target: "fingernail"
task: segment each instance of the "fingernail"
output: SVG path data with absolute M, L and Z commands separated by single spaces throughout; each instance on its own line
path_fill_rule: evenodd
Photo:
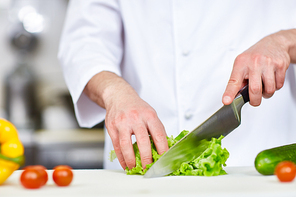
M 228 96 L 224 96 L 223 100 L 224 102 L 222 103 L 229 104 L 231 103 L 231 98 Z

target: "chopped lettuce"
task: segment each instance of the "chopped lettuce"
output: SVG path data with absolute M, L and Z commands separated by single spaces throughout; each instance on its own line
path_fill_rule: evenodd
M 226 166 L 226 161 L 229 157 L 229 153 L 226 149 L 221 147 L 221 140 L 223 139 L 223 135 L 218 138 L 212 138 L 211 141 L 207 144 L 207 148 L 200 156 L 193 160 L 189 162 L 185 162 L 181 164 L 180 168 L 170 174 L 174 176 L 178 175 L 178 176 L 182 175 L 201 176 L 211 176 L 222 175 L 226 174 L 226 173 L 221 166 Z M 155 146 L 151 138 L 151 145 L 153 161 L 151 164 L 146 165 L 146 167 L 144 170 L 142 167 L 140 155 L 137 143 L 134 143 L 133 146 L 136 158 L 136 166 L 131 169 L 126 168 L 125 172 L 129 175 L 136 174 L 144 175 L 147 171 L 162 155 L 158 154 Z M 183 130 L 175 139 L 172 135 L 171 137 L 167 137 L 168 143 L 169 148 L 173 146 L 177 142 L 190 132 L 189 131 Z M 116 157 L 115 152 L 111 150 L 110 156 L 110 160 L 113 161 Z

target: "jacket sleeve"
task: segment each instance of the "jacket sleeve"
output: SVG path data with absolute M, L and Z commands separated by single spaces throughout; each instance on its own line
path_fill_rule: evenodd
M 73 100 L 77 121 L 81 127 L 92 127 L 105 119 L 105 110 L 89 99 L 83 92 L 85 86 L 94 75 L 102 71 L 109 71 L 121 76 L 120 69 L 120 65 L 122 58 L 123 51 L 122 30 L 122 22 L 120 14 L 118 2 L 115 0 L 73 0 L 69 2 L 65 23 L 60 42 L 58 57 L 62 66 L 65 80 Z

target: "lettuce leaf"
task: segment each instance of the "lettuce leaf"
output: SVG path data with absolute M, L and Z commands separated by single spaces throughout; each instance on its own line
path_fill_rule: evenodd
M 186 175 L 193 176 L 212 176 L 223 175 L 227 173 L 223 170 L 223 166 L 226 166 L 226 162 L 229 156 L 229 152 L 224 148 L 221 147 L 221 140 L 223 139 L 223 135 L 218 138 L 212 138 L 211 141 L 206 143 L 207 148 L 200 156 L 190 162 L 182 163 L 179 169 L 175 171 L 170 174 L 172 176 L 182 176 Z M 142 167 L 139 150 L 136 142 L 133 146 L 136 158 L 136 166 L 131 169 L 126 168 L 125 170 L 128 175 L 138 174 L 143 176 L 147 171 L 162 155 L 158 154 L 155 146 L 152 139 L 150 139 L 152 152 L 153 162 L 145 166 L 147 167 L 144 170 Z M 173 136 L 167 137 L 169 149 L 171 147 L 190 132 L 184 129 L 175 139 Z M 113 161 L 116 157 L 115 152 L 111 150 L 110 156 L 110 160 Z
M 212 176 L 223 175 L 227 173 L 223 170 L 222 166 L 226 166 L 226 161 L 229 157 L 229 153 L 226 149 L 222 149 L 221 144 L 221 140 L 224 138 L 221 135 L 218 139 L 214 138 L 210 141 L 208 148 L 198 157 L 192 161 L 188 163 L 182 163 L 179 169 L 173 172 L 171 175 L 184 175 L 205 176 Z

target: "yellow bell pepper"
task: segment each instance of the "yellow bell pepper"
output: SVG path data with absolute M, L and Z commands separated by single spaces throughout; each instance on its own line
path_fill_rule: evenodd
M 20 140 L 19 141 L 17 130 L 14 125 L 10 122 L 4 119 L 0 119 L 0 185 L 5 182 L 6 179 L 16 170 L 22 165 L 24 164 L 25 160 L 24 152 L 24 148 Z

